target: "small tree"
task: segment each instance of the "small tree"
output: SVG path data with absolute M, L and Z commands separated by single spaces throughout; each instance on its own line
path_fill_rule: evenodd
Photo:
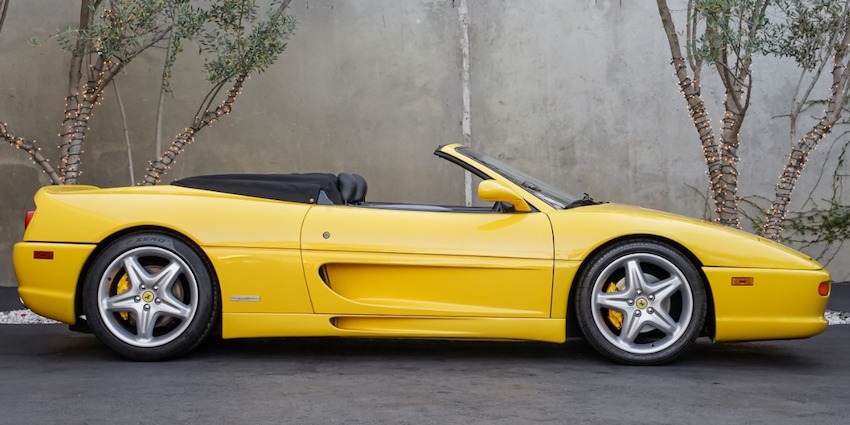
M 81 173 L 80 162 L 84 140 L 88 131 L 93 111 L 99 104 L 104 91 L 119 72 L 138 55 L 161 42 L 170 32 L 170 26 L 163 23 L 162 15 L 167 6 L 163 0 L 132 1 L 128 0 L 105 1 L 99 0 L 81 0 L 79 26 L 59 33 L 55 36 L 61 47 L 71 55 L 69 67 L 69 79 L 65 101 L 65 110 L 61 127 L 60 161 L 56 171 L 40 153 L 35 141 L 15 136 L 4 123 L 0 123 L 0 136 L 19 148 L 25 150 L 48 175 L 54 184 L 77 184 Z M 168 7 L 186 6 L 180 2 L 168 3 Z
M 737 202 L 738 175 L 737 171 L 739 140 L 739 135 L 751 102 L 752 86 L 753 82 L 751 69 L 753 57 L 759 50 L 759 35 L 764 23 L 763 16 L 769 0 L 689 0 L 687 8 L 685 48 L 688 56 L 683 55 L 681 43 L 668 4 L 668 0 L 656 0 L 672 56 L 672 61 L 681 91 L 685 98 L 695 127 L 698 132 L 708 170 L 708 180 L 719 221 L 725 225 L 736 227 L 740 225 Z M 714 67 L 725 90 L 724 107 L 725 111 L 719 143 L 715 138 L 705 103 L 701 96 L 703 66 L 707 63 Z
M 176 142 L 181 148 L 198 131 L 232 110 L 233 103 L 248 75 L 263 70 L 274 62 L 285 47 L 285 41 L 294 28 L 294 20 L 283 13 L 292 0 L 274 0 L 265 19 L 259 19 L 256 0 L 232 0 L 210 1 L 208 6 L 195 6 L 188 0 L 81 0 L 79 26 L 59 33 L 55 37 L 62 48 L 71 54 L 65 112 L 61 126 L 58 170 L 42 155 L 35 141 L 16 136 L 6 123 L 0 122 L 0 137 L 17 148 L 24 150 L 55 184 L 77 184 L 81 173 L 81 156 L 93 111 L 100 104 L 104 91 L 121 71 L 138 55 L 153 47 L 162 47 L 167 51 L 163 76 L 163 86 L 167 89 L 173 66 L 185 40 L 196 40 L 205 54 L 214 53 L 215 57 L 205 63 L 207 78 L 215 83 L 201 107 L 187 137 L 178 136 Z M 216 108 L 211 107 L 222 88 L 232 80 L 233 84 L 224 101 Z M 180 150 L 169 149 L 158 162 L 169 164 Z M 158 175 L 149 182 L 158 182 Z
M 718 219 L 722 224 L 739 227 L 737 154 L 740 141 L 739 135 L 751 102 L 753 82 L 752 63 L 755 54 L 767 54 L 793 58 L 801 67 L 802 73 L 791 111 L 791 135 L 795 135 L 801 108 L 808 102 L 827 62 L 833 63 L 833 83 L 825 114 L 802 139 L 796 141 L 777 187 L 776 198 L 764 221 L 764 234 L 771 239 L 778 239 L 793 188 L 812 148 L 827 134 L 843 112 L 844 100 L 849 93 L 847 63 L 848 0 L 747 0 L 688 0 L 686 8 L 685 57 L 667 0 L 656 0 L 668 42 L 677 79 L 700 139 L 708 170 L 708 182 Z M 700 97 L 702 66 L 706 63 L 713 65 L 725 90 L 724 105 L 725 111 L 719 144 L 715 139 L 704 100 Z
M 794 187 L 808 160 L 809 154 L 841 119 L 850 89 L 850 1 L 820 0 L 783 0 L 777 2 L 776 9 L 783 23 L 770 25 L 768 35 L 771 41 L 769 48 L 773 54 L 794 59 L 801 70 L 790 113 L 790 134 L 792 145 L 790 154 L 777 183 L 773 200 L 764 223 L 763 232 L 766 237 L 776 240 L 781 234 Z M 797 139 L 797 131 L 801 113 L 806 107 L 811 105 L 813 92 L 824 71 L 831 64 L 831 83 L 829 95 L 825 100 L 813 102 L 818 105 L 825 105 L 825 110 L 820 117 L 801 138 Z
M 291 0 L 277 1 L 277 8 L 270 11 L 266 20 L 258 20 L 255 1 L 222 1 L 210 9 L 207 15 L 216 25 L 202 28 L 199 39 L 201 51 L 207 55 L 204 66 L 207 81 L 213 84 L 202 101 L 189 126 L 183 129 L 159 158 L 151 163 L 141 185 L 156 185 L 174 162 L 176 156 L 184 150 L 187 145 L 193 141 L 197 133 L 231 112 L 234 103 L 249 75 L 254 72 L 261 72 L 274 63 L 286 47 L 286 41 L 294 29 L 294 19 L 282 15 Z M 230 85 L 223 100 L 215 106 L 219 94 L 229 83 Z M 174 55 L 181 50 L 181 46 L 177 44 L 172 51 Z M 168 58 L 173 63 L 173 57 Z

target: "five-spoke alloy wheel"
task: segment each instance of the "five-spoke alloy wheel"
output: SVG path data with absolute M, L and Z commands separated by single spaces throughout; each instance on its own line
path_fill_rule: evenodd
M 123 356 L 134 360 L 151 361 L 172 358 L 186 353 L 205 339 L 217 321 L 219 306 L 217 284 L 204 261 L 195 249 L 179 239 L 163 233 L 153 232 L 140 232 L 121 237 L 106 247 L 95 259 L 85 281 L 83 291 L 83 303 L 90 328 L 102 342 Z
M 695 266 L 677 250 L 665 244 L 648 240 L 638 240 L 617 244 L 603 251 L 590 260 L 578 283 L 576 305 L 578 320 L 585 337 L 602 354 L 620 363 L 649 365 L 669 362 L 685 351 L 699 334 L 704 323 L 706 312 L 706 295 L 701 276 Z

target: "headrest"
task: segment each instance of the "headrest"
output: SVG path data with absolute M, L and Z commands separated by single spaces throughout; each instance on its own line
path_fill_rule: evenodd
M 356 190 L 354 196 L 353 203 L 361 203 L 365 201 L 367 190 L 367 184 L 366 179 L 362 176 L 358 174 L 353 174 L 353 176 L 357 182 L 356 186 Z
M 348 173 L 340 173 L 337 178 L 337 184 L 343 203 L 351 205 L 362 203 L 365 199 L 367 188 L 366 179 L 359 175 Z
M 355 193 L 357 188 L 357 180 L 352 174 L 348 173 L 340 173 L 337 177 L 337 185 L 340 192 L 343 203 L 350 204 L 354 198 Z

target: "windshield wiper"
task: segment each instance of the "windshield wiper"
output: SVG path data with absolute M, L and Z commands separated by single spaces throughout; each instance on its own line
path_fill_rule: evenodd
M 595 202 L 592 197 L 588 194 L 584 192 L 584 196 L 580 199 L 572 202 L 563 208 L 566 209 L 564 210 L 578 207 L 585 206 L 600 204 L 600 202 Z

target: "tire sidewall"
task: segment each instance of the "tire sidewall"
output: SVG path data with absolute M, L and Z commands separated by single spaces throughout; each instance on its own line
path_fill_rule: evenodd
M 196 250 L 178 238 L 161 232 L 138 232 L 123 236 L 111 243 L 97 255 L 85 278 L 82 293 L 84 310 L 89 327 L 100 341 L 119 354 L 129 359 L 141 361 L 155 361 L 177 357 L 186 353 L 202 342 L 210 332 L 217 318 L 218 305 L 217 286 L 206 262 Z M 122 341 L 109 330 L 101 317 L 98 296 L 100 281 L 110 264 L 118 257 L 128 251 L 140 247 L 158 247 L 169 251 L 182 259 L 189 267 L 197 283 L 198 299 L 197 309 L 188 327 L 172 341 L 158 347 L 137 347 Z
M 706 292 L 701 274 L 691 261 L 677 250 L 666 244 L 650 240 L 634 240 L 620 243 L 606 249 L 591 258 L 578 283 L 575 304 L 579 325 L 585 337 L 600 353 L 617 362 L 636 365 L 653 365 L 667 363 L 682 355 L 692 344 L 703 328 L 707 309 Z M 637 354 L 626 351 L 610 343 L 598 328 L 593 316 L 592 301 L 594 294 L 594 286 L 596 281 L 607 266 L 622 257 L 638 253 L 645 253 L 659 256 L 671 262 L 685 277 L 692 293 L 693 301 L 693 311 L 686 329 L 676 342 L 663 350 L 648 354 Z

